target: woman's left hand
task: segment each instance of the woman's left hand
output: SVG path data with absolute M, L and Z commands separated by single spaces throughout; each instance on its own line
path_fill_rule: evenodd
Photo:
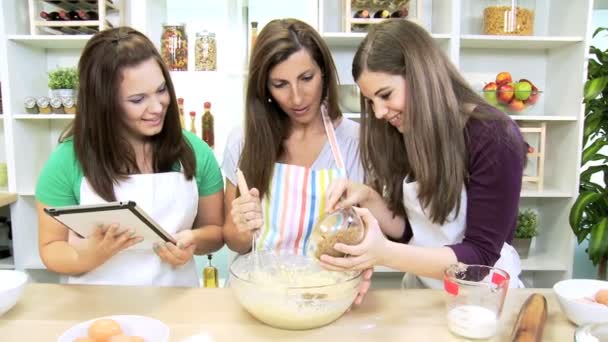
M 175 236 L 176 244 L 170 242 L 162 243 L 158 243 L 154 245 L 154 250 L 159 257 L 165 262 L 170 264 L 175 267 L 184 265 L 192 259 L 196 247 L 192 230 L 189 229 L 178 232 Z
M 329 270 L 336 271 L 363 270 L 371 268 L 376 265 L 380 265 L 384 264 L 383 260 L 385 260 L 388 241 L 379 227 L 378 222 L 368 209 L 353 207 L 363 221 L 366 227 L 366 234 L 362 242 L 357 245 L 348 245 L 341 243 L 335 243 L 334 249 L 348 255 L 343 257 L 333 257 L 325 254 L 320 256 L 320 265 Z

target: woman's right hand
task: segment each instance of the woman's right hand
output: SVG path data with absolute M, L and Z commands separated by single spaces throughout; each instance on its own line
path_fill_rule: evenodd
M 263 221 L 261 202 L 259 196 L 259 192 L 256 188 L 252 188 L 245 193 L 243 193 L 232 202 L 232 208 L 231 213 L 232 219 L 235 225 L 240 232 L 251 232 L 262 227 Z
M 81 252 L 90 263 L 96 267 L 102 264 L 117 253 L 143 241 L 143 237 L 135 235 L 135 230 L 121 227 L 117 224 L 112 224 L 110 225 L 103 225 L 96 228 L 93 234 L 84 240 L 84 248 Z
M 331 183 L 326 192 L 326 207 L 328 212 L 332 212 L 339 209 L 354 206 L 358 206 L 365 207 L 364 202 L 369 199 L 371 189 L 364 184 L 352 182 L 345 178 L 341 178 Z

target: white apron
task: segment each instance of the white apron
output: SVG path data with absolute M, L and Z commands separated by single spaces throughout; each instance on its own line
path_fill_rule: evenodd
M 455 208 L 450 214 L 447 221 L 442 225 L 434 223 L 424 212 L 418 197 L 418 187 L 416 182 L 408 182 L 404 179 L 403 186 L 403 201 L 408 219 L 412 228 L 413 236 L 409 243 L 410 245 L 429 247 L 437 247 L 459 243 L 463 240 L 466 226 L 467 196 L 466 190 L 463 188 L 461 195 L 461 202 L 458 215 L 455 219 Z M 502 269 L 509 273 L 510 279 L 509 287 L 524 287 L 518 277 L 521 272 L 521 264 L 519 256 L 515 249 L 510 245 L 505 242 L 502 247 L 499 260 L 495 263 L 495 267 Z M 408 288 L 426 287 L 430 288 L 439 289 L 443 289 L 443 280 L 424 277 L 419 277 L 412 274 L 406 274 L 404 277 L 404 286 Z
M 114 186 L 115 195 L 118 201 L 133 201 L 160 225 L 164 230 L 173 235 L 181 230 L 192 229 L 198 206 L 198 190 L 195 179 L 188 181 L 181 172 L 167 172 L 151 174 L 136 174 Z M 175 267 L 162 261 L 152 248 L 152 243 L 145 240 L 115 255 L 98 267 L 83 275 L 68 277 L 67 282 L 74 284 L 99 284 L 122 285 L 164 286 L 198 287 L 199 281 L 194 260 L 193 259 L 183 266 Z M 97 195 L 84 177 L 80 189 L 80 205 L 106 203 L 106 201 Z M 81 243 L 82 239 L 70 231 L 69 244 L 75 244 Z

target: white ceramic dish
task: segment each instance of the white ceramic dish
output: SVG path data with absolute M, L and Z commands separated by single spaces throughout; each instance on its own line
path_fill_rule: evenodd
M 119 323 L 125 335 L 136 336 L 142 337 L 147 342 L 164 342 L 169 341 L 170 330 L 167 325 L 160 321 L 146 316 L 130 315 L 115 315 L 96 318 L 76 325 L 67 330 L 58 338 L 57 342 L 73 342 L 75 339 L 88 336 L 88 329 L 91 324 L 98 319 L 107 318 L 112 319 Z
M 22 271 L 10 270 L 0 270 L 0 316 L 12 308 L 18 301 L 23 294 L 23 290 L 28 279 L 28 275 Z
M 596 293 L 600 290 L 604 289 L 608 289 L 608 282 L 588 279 L 571 279 L 561 281 L 555 284 L 553 289 L 562 310 L 569 320 L 577 325 L 581 325 L 591 323 L 597 323 L 608 322 L 608 306 L 587 300 L 584 298 L 594 298 Z

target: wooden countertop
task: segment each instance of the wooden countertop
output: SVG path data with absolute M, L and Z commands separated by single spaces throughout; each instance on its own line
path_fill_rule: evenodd
M 446 322 L 443 291 L 433 290 L 371 290 L 361 307 L 352 310 L 330 325 L 317 329 L 305 331 L 289 331 L 272 328 L 259 322 L 242 309 L 229 289 L 199 289 L 103 286 L 81 286 L 32 283 L 27 286 L 21 299 L 14 308 L 0 317 L 0 338 L 3 342 L 22 341 L 54 341 L 67 329 L 80 322 L 102 316 L 124 314 L 144 315 L 161 320 L 171 328 L 171 341 L 271 341 L 343 341 L 347 340 L 384 342 L 394 341 L 466 341 L 449 333 Z M 519 289 L 508 292 L 499 332 L 493 341 L 508 341 L 518 312 L 525 299 L 535 291 L 547 297 L 549 311 L 543 341 L 572 341 L 575 327 L 562 313 L 551 289 Z

